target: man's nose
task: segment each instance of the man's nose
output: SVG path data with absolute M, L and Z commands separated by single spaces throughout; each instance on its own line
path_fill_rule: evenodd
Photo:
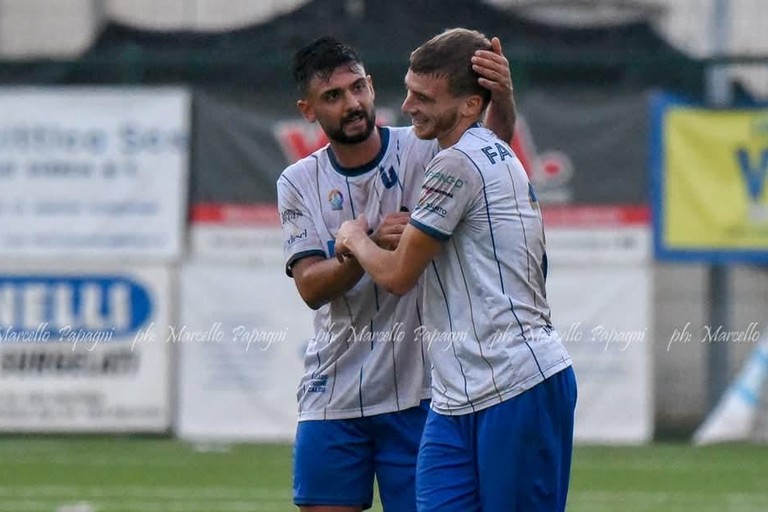
M 401 111 L 408 114 L 411 109 L 410 100 L 410 95 L 407 94 L 401 106 Z
M 360 100 L 356 95 L 351 92 L 347 92 L 344 97 L 345 105 L 346 110 L 357 110 L 360 106 Z

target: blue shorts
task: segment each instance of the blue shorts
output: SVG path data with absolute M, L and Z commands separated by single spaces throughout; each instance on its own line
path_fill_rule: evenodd
M 294 503 L 298 506 L 362 506 L 365 510 L 372 506 L 374 475 L 377 481 L 384 510 L 394 512 L 416 512 L 415 483 L 415 470 L 419 444 L 429 408 L 429 400 L 424 400 L 420 406 L 397 412 L 352 419 L 304 421 L 298 423 L 294 448 Z
M 573 368 L 567 368 L 521 394 L 489 408 L 471 414 L 448 416 L 430 411 L 424 431 L 417 464 L 417 499 L 419 512 L 555 512 L 565 511 L 572 451 L 576 384 Z

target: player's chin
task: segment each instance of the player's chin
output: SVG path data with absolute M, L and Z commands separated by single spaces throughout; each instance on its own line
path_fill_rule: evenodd
M 429 140 L 434 138 L 434 132 L 427 123 L 418 123 L 414 122 L 413 125 L 414 132 L 417 137 L 421 139 Z
M 415 133 L 418 138 L 426 140 L 431 140 L 435 138 L 435 133 L 431 130 L 427 128 L 416 128 L 414 125 L 413 129 L 413 133 Z
M 345 127 L 343 131 L 345 136 L 351 139 L 365 139 L 370 132 L 365 128 L 351 127 Z
M 344 132 L 348 135 L 355 135 L 359 132 L 363 132 L 367 130 L 369 125 L 368 121 L 363 116 L 352 121 L 348 121 L 343 123 L 342 128 Z
M 373 130 L 373 124 L 365 122 L 361 123 L 356 122 L 354 123 L 349 123 L 342 126 L 342 132 L 347 138 L 359 141 L 366 140 Z

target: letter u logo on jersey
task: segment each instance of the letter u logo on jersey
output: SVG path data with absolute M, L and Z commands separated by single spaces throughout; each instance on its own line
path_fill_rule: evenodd
M 336 189 L 332 189 L 328 195 L 328 200 L 331 206 L 332 210 L 342 210 L 343 206 L 343 196 L 341 192 Z
M 398 182 L 398 176 L 393 166 L 390 167 L 387 172 L 384 167 L 380 167 L 379 170 L 380 178 L 386 189 L 389 189 L 395 186 Z

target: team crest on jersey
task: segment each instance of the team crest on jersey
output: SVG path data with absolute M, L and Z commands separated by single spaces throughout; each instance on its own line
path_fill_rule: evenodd
M 334 189 L 329 192 L 328 196 L 328 200 L 331 206 L 332 210 L 342 210 L 343 206 L 343 195 L 338 189 Z

